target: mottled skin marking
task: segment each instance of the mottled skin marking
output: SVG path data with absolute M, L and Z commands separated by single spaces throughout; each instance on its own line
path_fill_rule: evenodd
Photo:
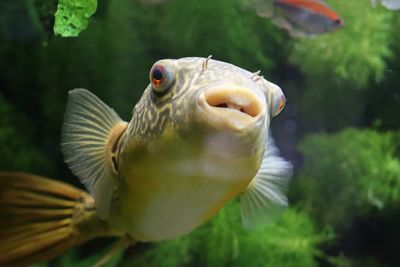
M 173 124 L 181 120 L 184 115 L 183 111 L 188 104 L 187 102 L 191 99 L 185 94 L 189 89 L 193 91 L 197 89 L 194 87 L 190 87 L 190 83 L 193 77 L 187 75 L 187 71 L 186 73 L 184 69 L 176 74 L 176 78 L 170 89 L 165 94 L 159 95 L 153 92 L 150 84 L 146 89 L 143 96 L 133 110 L 133 116 L 131 121 L 133 127 L 129 129 L 129 136 L 143 136 L 149 138 L 153 138 L 163 131 L 167 124 Z M 186 71 L 200 69 L 202 60 L 194 60 L 185 67 Z M 196 86 L 200 87 L 201 83 Z M 149 120 L 150 117 L 154 119 Z
M 261 78 L 254 82 L 254 74 L 230 64 L 210 59 L 200 58 L 184 58 L 177 60 L 161 60 L 159 64 L 167 64 L 175 69 L 175 78 L 170 88 L 163 94 L 155 93 L 150 84 L 145 90 L 142 97 L 133 110 L 132 118 L 121 139 L 117 162 L 120 173 L 118 199 L 114 199 L 109 221 L 127 230 L 137 240 L 160 240 L 174 238 L 189 232 L 212 216 L 228 201 L 245 189 L 258 170 L 264 151 L 264 144 L 268 131 L 270 117 L 268 111 L 268 83 Z M 251 128 L 233 132 L 227 129 L 209 125 L 198 106 L 199 94 L 208 88 L 222 86 L 239 86 L 255 92 L 266 106 L 266 111 Z
M 214 61 L 210 58 L 211 64 L 207 64 L 207 68 L 203 70 L 203 62 L 208 59 L 198 58 L 182 59 L 177 65 L 185 65 L 180 67 L 173 85 L 165 94 L 158 95 L 153 92 L 150 84 L 146 89 L 141 99 L 136 105 L 133 111 L 133 115 L 126 139 L 130 139 L 133 136 L 142 136 L 148 138 L 154 138 L 163 131 L 168 123 L 173 127 L 178 123 L 182 123 L 188 118 L 187 113 L 187 108 L 191 105 L 193 100 L 190 95 L 212 84 L 214 79 L 222 83 L 221 77 L 226 76 L 227 83 L 235 83 L 235 77 L 238 72 L 254 80 L 254 74 L 232 65 L 220 62 Z

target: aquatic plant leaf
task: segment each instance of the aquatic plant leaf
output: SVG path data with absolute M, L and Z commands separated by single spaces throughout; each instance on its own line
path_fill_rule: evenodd
M 97 6 L 97 0 L 59 0 L 58 6 L 55 15 L 54 33 L 63 37 L 74 37 L 78 36 L 80 32 L 87 28 L 89 18 L 95 13 Z

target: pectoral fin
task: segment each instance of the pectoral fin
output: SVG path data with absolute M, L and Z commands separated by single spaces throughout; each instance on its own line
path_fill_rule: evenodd
M 113 194 L 118 184 L 115 162 L 112 158 L 112 148 L 113 144 L 123 132 L 126 127 L 126 122 L 122 121 L 115 111 L 102 102 L 100 99 L 90 92 L 84 89 L 74 89 L 69 92 L 69 97 L 62 130 L 61 145 L 65 161 L 71 170 L 80 180 L 85 186 L 94 198 L 97 211 L 101 218 L 106 218 L 108 215 Z
M 267 141 L 265 153 L 260 169 L 247 188 L 240 197 L 242 221 L 245 228 L 252 228 L 267 223 L 274 213 L 287 205 L 287 198 L 285 194 L 289 180 L 292 174 L 292 165 L 286 160 L 279 156 L 279 152 L 271 136 Z

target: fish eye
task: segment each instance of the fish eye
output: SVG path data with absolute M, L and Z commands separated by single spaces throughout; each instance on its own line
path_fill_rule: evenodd
M 171 67 L 164 64 L 156 63 L 151 69 L 149 77 L 153 91 L 157 93 L 163 93 L 169 89 L 174 79 L 174 75 L 173 71 Z
M 333 21 L 335 25 L 339 25 L 338 26 L 342 25 L 343 22 L 342 21 L 339 17 L 338 19 L 337 19 Z

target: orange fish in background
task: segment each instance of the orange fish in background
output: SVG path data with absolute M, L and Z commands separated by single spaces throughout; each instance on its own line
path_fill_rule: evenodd
M 285 29 L 289 32 L 291 36 L 298 37 L 303 37 L 319 35 L 324 33 L 331 32 L 340 28 L 344 25 L 343 19 L 331 8 L 325 3 L 319 0 L 275 0 L 271 1 L 265 0 L 256 0 L 256 11 L 259 16 L 264 17 L 271 18 L 274 24 L 281 28 Z

